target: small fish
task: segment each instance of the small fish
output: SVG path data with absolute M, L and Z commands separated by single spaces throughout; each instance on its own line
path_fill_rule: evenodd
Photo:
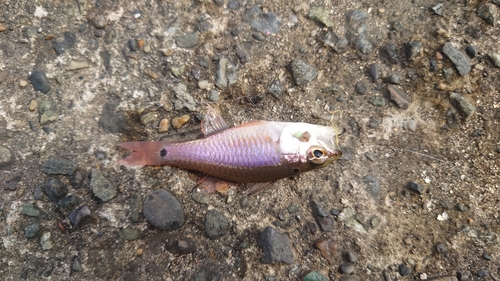
M 133 152 L 118 163 L 122 165 L 170 165 L 182 168 L 201 172 L 211 177 L 225 181 L 239 183 L 245 182 L 255 183 L 249 193 L 253 193 L 268 187 L 276 180 L 293 176 L 300 173 L 324 167 L 341 157 L 342 153 L 338 145 L 338 137 L 345 129 L 304 123 L 260 121 L 251 122 L 230 128 L 222 118 L 210 105 L 201 126 L 205 137 L 201 139 L 174 143 L 162 141 L 148 141 L 126 142 L 117 145 Z

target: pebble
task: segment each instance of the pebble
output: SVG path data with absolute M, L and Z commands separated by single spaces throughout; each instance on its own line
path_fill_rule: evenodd
M 459 119 L 457 112 L 452 108 L 449 108 L 446 113 L 446 117 L 447 125 L 449 128 L 454 128 L 458 125 Z
M 170 252 L 177 255 L 183 255 L 192 253 L 196 252 L 197 248 L 196 244 L 194 240 L 190 238 L 178 238 L 176 239 L 170 239 L 166 244 L 166 249 Z
M 37 105 L 38 105 L 36 100 L 31 100 L 28 108 L 30 111 L 34 111 L 37 107 Z
M 181 78 L 185 70 L 185 65 L 172 65 L 171 64 L 170 69 L 171 74 L 178 78 Z
M 461 203 L 459 203 L 456 205 L 456 209 L 462 212 L 464 212 L 468 211 L 468 207 L 465 205 Z
M 218 68 L 217 72 L 216 73 L 216 86 L 220 88 L 224 88 L 228 86 L 227 71 L 230 66 L 231 68 L 231 65 L 228 59 L 224 57 L 219 59 Z
M 61 199 L 57 202 L 57 205 L 67 210 L 70 210 L 77 206 L 81 201 L 79 198 L 74 195 L 71 195 L 71 194 Z
M 64 159 L 57 156 L 54 156 L 45 161 L 42 170 L 43 173 L 50 175 L 66 175 L 70 176 L 74 174 L 74 173 L 77 168 L 77 163 L 71 160 Z
M 104 29 L 107 25 L 108 23 L 103 15 L 96 15 L 92 20 L 92 24 L 93 24 L 95 28 L 100 29 Z
M 292 264 L 294 261 L 294 254 L 293 254 L 289 238 L 288 238 L 287 234 L 282 234 L 272 227 L 268 226 L 261 233 L 258 241 L 258 245 L 262 248 L 264 255 L 262 259 L 263 263 L 269 264 L 277 262 L 281 262 L 287 264 Z
M 304 275 L 303 281 L 326 281 L 331 280 L 320 273 L 316 271 L 312 270 L 314 271 L 309 272 L 305 277 Z
M 358 277 L 353 275 L 344 275 L 340 277 L 339 281 L 360 281 L 362 280 Z
M 308 16 L 311 19 L 315 21 L 321 22 L 325 26 L 330 28 L 334 26 L 333 22 L 329 19 L 329 14 L 325 7 L 321 6 L 312 6 L 309 11 Z
M 199 37 L 197 33 L 195 32 L 190 32 L 192 33 L 188 33 L 180 35 L 175 36 L 175 42 L 179 48 L 184 48 L 188 49 L 196 47 L 199 43 Z
M 282 81 L 276 80 L 272 82 L 268 89 L 268 92 L 276 99 L 280 99 L 283 94 L 285 93 L 285 89 L 281 82 Z
M 5 26 L 2 24 L 0 24 L 0 32 L 3 32 L 7 30 Z
M 75 228 L 79 226 L 85 219 L 90 217 L 91 216 L 91 212 L 88 206 L 87 205 L 83 205 L 75 210 L 68 214 L 68 218 L 70 222 L 73 226 Z
M 39 217 L 44 219 L 48 219 L 48 215 L 41 209 L 37 206 L 31 203 L 24 203 L 22 206 L 21 210 L 21 214 L 32 217 Z
M 413 182 L 409 182 L 407 186 L 407 187 L 409 190 L 418 194 L 422 194 L 424 189 L 423 186 L 417 183 Z
M 26 87 L 28 85 L 28 81 L 24 80 L 25 79 L 20 79 L 19 83 L 20 87 Z
M 421 46 L 421 42 L 416 41 L 412 41 L 405 44 L 405 53 L 407 60 L 412 60 L 415 58 L 416 58 L 420 51 Z
M 52 100 L 46 100 L 41 102 L 39 108 L 38 106 L 39 117 L 40 115 L 39 122 L 42 126 L 43 126 L 56 121 L 59 115 L 58 112 L 58 107 L 56 103 Z
M 500 68 L 500 54 L 496 53 L 492 53 L 488 55 L 491 60 L 495 66 Z
M 478 53 L 476 48 L 474 46 L 470 45 L 468 46 L 467 46 L 465 50 L 467 55 L 471 58 L 472 58 L 476 57 L 477 53 Z
M 375 80 L 379 79 L 379 64 L 375 62 L 376 63 L 371 64 L 370 67 L 369 71 L 371 78 L 372 76 L 373 81 L 377 81 Z
M 209 93 L 209 100 L 213 102 L 218 102 L 219 100 L 219 92 L 215 90 L 210 90 Z
M 486 22 L 492 25 L 495 25 L 498 19 L 498 11 L 496 6 L 490 3 L 482 3 L 484 4 L 480 4 L 477 10 L 477 15 Z
M 411 102 L 411 99 L 406 93 L 392 85 L 388 85 L 388 87 L 387 87 L 389 91 L 391 100 L 395 102 L 397 106 L 403 109 L 408 109 L 409 106 Z
M 350 262 L 355 263 L 358 261 L 358 257 L 357 256 L 354 252 L 350 251 L 349 250 L 346 254 L 346 257 Z
M 124 227 L 126 228 L 121 228 L 119 231 L 119 235 L 121 239 L 128 240 L 130 241 L 138 238 L 140 234 L 138 230 L 136 228 L 130 227 Z
M 453 106 L 461 113 L 465 120 L 467 120 L 471 118 L 474 113 L 476 109 L 477 108 L 464 97 L 461 95 L 457 93 L 451 93 L 450 96 L 450 100 Z
M 378 196 L 380 192 L 380 187 L 377 178 L 374 176 L 369 174 L 363 177 L 363 181 L 365 182 L 367 191 L 371 196 L 375 198 L 378 197 Z
M 85 68 L 89 68 L 90 66 L 90 64 L 86 61 L 78 61 L 72 60 L 66 68 L 66 70 L 70 71 L 77 70 Z
M 209 204 L 210 200 L 210 196 L 206 193 L 199 192 L 195 190 L 192 192 L 192 196 L 191 196 L 194 201 L 201 204 Z
M 323 238 L 315 241 L 314 244 L 315 247 L 320 250 L 321 254 L 331 265 L 334 264 L 336 254 L 337 250 L 337 243 L 333 241 L 328 239 Z
M 265 41 L 266 37 L 265 39 L 265 36 L 259 33 L 254 33 L 253 35 L 252 33 L 252 38 L 253 38 L 258 41 Z
M 230 1 L 228 4 L 228 8 L 232 10 L 236 10 L 240 9 L 240 4 L 236 1 Z
M 483 253 L 481 257 L 486 260 L 488 261 L 492 261 L 493 260 L 492 256 L 486 253 Z
M 209 81 L 207 80 L 200 80 L 198 83 L 198 87 L 201 89 L 207 89 L 209 85 Z
M 148 112 L 146 113 L 145 113 L 140 116 L 140 120 L 141 124 L 145 126 L 149 124 L 154 122 L 157 118 L 158 117 L 156 112 Z
M 470 62 L 468 57 L 464 54 L 456 49 L 450 42 L 447 42 L 443 47 L 442 51 L 453 63 L 461 76 L 465 76 L 466 75 L 470 72 L 471 68 Z
M 311 202 L 312 212 L 314 217 L 316 221 L 322 230 L 322 231 L 329 232 L 333 230 L 334 228 L 334 221 L 332 217 L 330 215 L 318 202 L 314 201 Z
M 23 29 L 23 35 L 24 37 L 29 39 L 35 37 L 37 34 L 38 28 L 34 26 L 29 26 L 24 28 Z
M 384 107 L 386 105 L 387 101 L 383 96 L 377 96 L 379 95 L 372 97 L 370 101 L 373 105 L 381 107 Z
M 127 26 L 128 29 L 131 30 L 135 30 L 137 27 L 138 26 L 134 23 L 129 23 Z
M 54 269 L 54 266 L 52 265 L 50 265 L 48 266 L 42 270 L 39 274 L 39 276 L 45 277 L 49 277 Z
M 244 22 L 250 22 L 251 28 L 265 35 L 278 33 L 282 24 L 280 20 L 274 13 L 270 12 L 266 13 L 261 10 L 260 7 L 255 6 L 250 9 L 246 14 L 244 18 Z
M 7 70 L 3 70 L 1 71 L 0 72 L 0 83 L 4 83 L 2 82 L 6 81 L 7 78 L 10 72 Z
M 383 47 L 382 53 L 386 61 L 391 64 L 397 64 L 399 59 L 398 57 L 398 53 L 396 47 L 394 43 L 389 43 Z
M 340 54 L 344 52 L 347 48 L 349 43 L 347 39 L 343 37 L 340 37 L 330 30 L 325 36 L 323 39 L 323 43 L 327 46 L 332 48 L 335 52 Z
M 185 215 L 181 204 L 176 197 L 166 190 L 164 189 L 158 189 L 147 195 L 143 203 L 143 215 L 147 218 L 148 222 L 157 227 L 164 230 L 173 230 L 179 228 L 184 223 Z
M 153 79 L 157 79 L 159 76 L 158 74 L 149 68 L 145 68 L 144 71 L 145 74 L 149 76 Z
M 142 197 L 140 193 L 138 192 L 133 192 L 130 196 L 129 202 L 130 214 L 130 220 L 135 223 L 140 221 L 141 217 L 141 212 L 143 207 L 142 204 Z
M 173 128 L 178 129 L 179 129 L 186 123 L 190 120 L 190 116 L 188 115 L 184 115 L 182 116 L 173 118 L 171 123 Z
M 49 250 L 53 248 L 53 245 L 51 241 L 51 232 L 49 231 L 44 231 L 41 236 L 40 241 L 40 245 L 43 251 L 44 250 Z
M 159 121 L 158 131 L 159 133 L 163 133 L 167 132 L 170 126 L 170 120 L 168 118 L 164 118 Z
M 412 131 L 416 131 L 417 127 L 416 122 L 413 120 L 409 120 L 407 124 L 409 129 Z
M 145 45 L 143 49 L 144 53 L 150 53 L 151 51 L 151 46 L 149 45 Z
M 39 221 L 35 221 L 31 223 L 24 227 L 24 233 L 25 237 L 29 239 L 34 238 L 38 236 L 40 231 L 40 227 L 41 225 Z
M 172 90 L 174 91 L 176 99 L 174 101 L 174 106 L 175 110 L 181 110 L 182 108 L 186 108 L 191 111 L 195 111 L 196 109 L 196 103 L 192 95 L 188 93 L 187 88 L 188 87 L 184 84 L 180 83 L 175 86 L 174 86 Z
M 117 189 L 100 171 L 96 169 L 92 169 L 91 174 L 91 178 L 90 185 L 93 195 L 99 200 L 103 202 L 107 202 L 114 198 L 117 194 Z
M 442 3 L 440 3 L 432 7 L 432 9 L 434 12 L 436 14 L 440 16 L 444 15 L 443 14 L 442 11 L 443 13 L 442 7 Z
M 55 202 L 57 202 L 66 196 L 68 192 L 68 190 L 67 186 L 63 184 L 61 180 L 58 178 L 49 178 L 49 179 L 45 184 L 43 187 L 44 194 L 48 197 L 50 201 Z
M 447 88 L 446 84 L 442 83 L 440 83 L 435 87 L 439 90 L 442 91 L 446 91 L 447 89 Z
M 3 146 L 0 146 L 0 169 L 6 168 L 11 165 L 14 161 L 15 159 L 14 154 L 11 149 L 8 148 Z
M 398 267 L 398 272 L 399 272 L 401 276 L 406 276 L 410 274 L 411 273 L 411 269 L 405 264 L 400 264 Z
M 353 274 L 355 269 L 355 264 L 351 262 L 346 262 L 341 264 L 340 263 L 339 269 L 341 273 L 346 274 Z
M 442 243 L 438 243 L 436 246 L 436 249 L 437 253 L 444 257 L 448 257 L 450 253 L 446 246 Z
M 212 239 L 216 239 L 221 237 L 225 235 L 229 232 L 231 226 L 229 220 L 221 213 L 215 210 L 209 210 L 205 216 L 205 232 L 208 238 Z
M 49 84 L 49 81 L 45 73 L 46 72 L 38 71 L 33 71 L 30 76 L 28 80 L 31 82 L 35 90 L 39 91 L 45 94 L 49 92 L 51 88 Z
M 465 272 L 457 272 L 457 278 L 461 281 L 468 281 L 469 279 L 469 273 Z M 442 280 L 445 281 L 453 281 L 451 280 Z
M 83 271 L 83 269 L 80 258 L 78 256 L 74 256 L 72 261 L 71 270 L 73 272 L 79 272 Z
M 361 33 L 357 36 L 356 37 L 354 43 L 356 47 L 356 48 L 364 54 L 369 54 L 371 53 L 373 49 L 373 45 L 364 33 Z
M 368 91 L 368 87 L 366 83 L 361 81 L 355 84 L 355 92 L 360 95 L 366 95 Z
M 476 274 L 476 275 L 480 277 L 484 277 L 488 275 L 488 273 L 482 269 L 479 269 Z
M 297 59 L 292 61 L 291 65 L 292 73 L 295 83 L 299 86 L 304 85 L 310 82 L 316 78 L 318 74 L 317 70 L 311 66 L 302 61 L 302 60 Z

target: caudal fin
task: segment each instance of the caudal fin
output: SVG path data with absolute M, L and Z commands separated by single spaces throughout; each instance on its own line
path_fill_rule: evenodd
M 161 141 L 138 141 L 136 142 L 129 142 L 119 143 L 118 146 L 126 149 L 132 151 L 127 157 L 117 162 L 120 165 L 164 165 L 168 153 L 166 149 L 166 143 Z

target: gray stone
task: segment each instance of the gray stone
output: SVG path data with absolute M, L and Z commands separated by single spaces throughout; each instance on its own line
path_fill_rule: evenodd
M 117 112 L 117 107 L 120 103 L 117 101 L 111 101 L 104 104 L 101 114 L 99 118 L 98 125 L 106 131 L 110 133 L 123 133 L 128 131 L 128 126 L 126 122 L 126 115 L 122 112 Z
M 498 17 L 498 13 L 497 8 L 496 6 L 490 3 L 482 3 L 484 4 L 480 4 L 477 10 L 477 15 L 486 22 L 492 25 L 495 25 L 497 21 Z
M 491 53 L 488 55 L 491 60 L 495 66 L 500 68 L 500 54 L 496 53 Z
M 77 167 L 77 163 L 71 160 L 69 160 L 55 156 L 46 160 L 42 169 L 42 172 L 49 175 L 66 175 L 70 176 L 73 175 Z
M 196 202 L 202 204 L 209 204 L 210 200 L 210 196 L 206 193 L 199 192 L 195 190 L 192 193 L 192 199 Z
M 41 236 L 40 241 L 40 245 L 43 251 L 44 250 L 49 250 L 53 248 L 53 245 L 51 241 L 51 232 L 49 231 L 44 231 Z
M 409 120 L 407 124 L 408 124 L 408 128 L 412 131 L 416 131 L 417 127 L 417 125 L 415 121 L 413 120 Z
M 470 62 L 468 57 L 464 54 L 456 49 L 450 42 L 447 42 L 443 47 L 442 51 L 453 63 L 461 76 L 465 76 L 466 75 L 470 72 L 471 68 Z
M 366 95 L 368 91 L 368 87 L 366 83 L 362 81 L 355 83 L 355 92 L 360 95 Z
M 378 197 L 378 196 L 380 192 L 380 187 L 378 181 L 376 177 L 372 175 L 367 175 L 363 177 L 363 181 L 365 182 L 367 191 L 371 196 L 375 198 Z
M 292 74 L 294 78 L 295 83 L 299 86 L 305 85 L 313 80 L 317 77 L 318 73 L 316 69 L 302 61 L 302 60 L 297 59 L 293 61 L 292 60 L 291 66 Z
M 252 8 L 246 13 L 244 17 L 244 21 L 250 23 L 250 26 L 255 30 L 265 35 L 274 34 L 279 32 L 281 25 L 282 27 L 282 23 L 280 20 L 275 14 L 270 12 L 266 13 L 262 11 L 262 9 L 256 6 Z
M 53 202 L 57 202 L 67 195 L 68 191 L 68 189 L 65 184 L 64 184 L 57 178 L 50 178 L 45 184 L 43 188 L 44 194 Z
M 121 228 L 119 231 L 119 235 L 121 239 L 128 240 L 134 240 L 138 238 L 140 233 L 139 232 L 136 228 L 130 227 L 124 227 L 126 228 Z
M 48 217 L 46 213 L 41 209 L 37 206 L 31 203 L 25 203 L 22 205 L 21 214 L 32 217 L 39 217 L 44 219 L 48 219 Z
M 442 16 L 443 14 L 442 5 L 443 7 L 442 3 L 440 3 L 432 7 L 432 11 L 433 10 L 435 14 Z
M 197 33 L 196 32 L 193 32 L 184 34 L 175 37 L 175 42 L 179 48 L 186 48 L 188 49 L 196 47 L 199 43 L 199 37 Z
M 321 6 L 312 6 L 309 11 L 308 16 L 310 18 L 313 20 L 320 22 L 327 27 L 332 27 L 334 26 L 333 22 L 329 19 L 329 14 L 325 7 Z
M 207 236 L 211 239 L 216 239 L 221 237 L 225 235 L 229 232 L 231 226 L 229 220 L 221 213 L 215 210 L 209 210 L 205 216 L 205 231 Z
M 467 46 L 465 50 L 467 55 L 471 58 L 472 58 L 476 57 L 478 52 L 476 48 L 477 47 L 475 47 L 471 45 Z M 491 59 L 491 54 L 490 57 Z
M 136 51 L 140 48 L 139 47 L 137 40 L 134 39 L 130 39 L 127 44 L 130 50 L 132 51 Z
M 282 234 L 272 227 L 268 226 L 264 230 L 261 234 L 257 244 L 261 247 L 264 253 L 263 262 L 268 264 L 277 262 L 281 262 L 287 264 L 292 264 L 294 261 L 294 255 L 291 248 L 290 241 L 287 234 Z
M 176 100 L 174 100 L 174 104 L 175 110 L 179 110 L 183 108 L 186 108 L 191 111 L 196 111 L 196 103 L 192 95 L 188 93 L 186 84 L 178 83 L 180 84 L 175 85 L 172 90 L 173 90 L 175 94 Z
M 421 46 L 421 42 L 413 41 L 412 41 L 405 44 L 405 53 L 407 60 L 413 60 L 419 53 Z
M 358 277 L 353 275 L 344 275 L 340 277 L 339 281 L 360 281 L 362 280 Z
M 466 120 L 470 119 L 473 115 L 476 109 L 474 105 L 467 100 L 466 98 L 461 95 L 457 93 L 451 93 L 450 96 L 450 100 L 452 104 L 461 114 L 465 120 Z
M 80 199 L 74 195 L 69 195 L 61 199 L 57 202 L 57 205 L 67 210 L 71 210 L 72 209 L 81 202 L 81 199 Z
M 87 205 L 85 205 L 76 209 L 68 215 L 68 218 L 73 226 L 74 227 L 76 228 L 77 227 L 87 218 L 91 216 L 91 212 Z
M 339 269 L 343 274 L 353 274 L 355 269 L 355 264 L 351 262 L 347 262 L 340 264 Z
M 86 61 L 80 61 L 72 60 L 68 65 L 66 68 L 66 70 L 71 71 L 77 70 L 85 68 L 88 68 L 92 65 Z
M 38 27 L 34 26 L 27 26 L 29 27 L 24 27 L 22 31 L 24 37 L 28 39 L 32 38 L 36 36 L 38 31 Z
M 10 72 L 7 70 L 4 70 L 0 71 L 0 83 L 4 83 L 2 82 L 6 81 L 7 77 L 8 77 Z
M 390 76 L 388 80 L 390 82 L 388 83 L 395 84 L 401 84 L 401 83 L 403 79 L 402 75 L 394 74 Z
M 7 168 L 14 162 L 15 158 L 14 154 L 11 149 L 8 148 L 3 146 L 0 146 L 0 169 L 4 169 Z
M 355 37 L 354 44 L 358 50 L 364 54 L 369 54 L 371 53 L 373 49 L 373 45 L 365 33 L 360 33 Z
M 173 230 L 179 228 L 184 223 L 185 215 L 181 204 L 176 197 L 164 189 L 159 189 L 148 194 L 143 203 L 143 213 L 147 220 L 153 225 L 161 229 L 168 230 Z
M 216 90 L 210 90 L 208 96 L 210 100 L 210 101 L 214 102 L 218 102 L 219 100 L 219 92 Z
M 373 96 L 370 101 L 373 105 L 381 107 L 384 107 L 386 105 L 387 101 L 383 96 Z
M 57 105 L 55 101 L 51 100 L 45 100 L 40 103 L 38 107 L 38 111 L 40 116 L 39 123 L 43 126 L 56 121 L 59 115 L 59 110 Z
M 305 277 L 304 275 L 303 281 L 327 281 L 331 280 L 320 273 L 316 271 L 312 270 L 314 271 L 309 272 Z
M 449 108 L 446 113 L 446 117 L 447 125 L 449 128 L 454 128 L 458 125 L 459 121 L 459 118 L 457 112 L 453 108 Z
M 26 226 L 25 228 L 24 226 L 24 233 L 25 237 L 29 239 L 37 237 L 40 231 L 40 227 L 41 225 L 39 221 L 34 221 Z
M 166 244 L 166 249 L 170 252 L 174 254 L 178 254 L 180 255 L 187 254 L 195 252 L 197 248 L 196 244 L 194 240 L 189 238 L 183 238 L 181 239 L 169 239 L 169 240 Z
M 135 222 L 139 222 L 141 218 L 142 202 L 142 197 L 140 193 L 139 192 L 135 192 L 131 194 L 129 202 L 130 210 L 130 220 L 135 223 Z
M 411 99 L 406 93 L 392 85 L 388 85 L 388 87 L 387 87 L 389 91 L 391 100 L 395 102 L 397 106 L 403 109 L 408 109 L 408 108 L 411 103 Z
M 106 178 L 104 176 L 100 171 L 96 169 L 92 169 L 91 176 L 91 180 L 90 184 L 93 195 L 101 201 L 106 202 L 112 199 L 117 195 L 117 191 L 115 186 Z
M 322 205 L 315 201 L 312 201 L 311 204 L 312 212 L 315 219 L 322 231 L 329 232 L 333 230 L 334 228 L 334 221 L 332 217 L 331 218 L 330 213 L 325 210 Z
M 407 186 L 409 190 L 418 194 L 422 194 L 424 189 L 423 186 L 417 183 L 413 182 L 409 182 Z
M 80 258 L 78 256 L 74 256 L 72 261 L 71 270 L 74 272 L 81 272 L 83 269 Z
M 376 63 L 371 64 L 370 67 L 369 71 L 370 75 L 375 82 L 378 78 L 379 80 L 379 64 L 375 62 Z
M 398 267 L 398 272 L 399 272 L 401 276 L 406 276 L 410 274 L 411 273 L 411 269 L 405 264 L 400 264 Z
M 45 94 L 49 92 L 51 88 L 49 84 L 49 81 L 45 73 L 41 71 L 33 71 L 30 76 L 28 80 L 31 81 L 32 84 L 35 90 L 39 91 Z
M 285 89 L 282 84 L 279 80 L 274 80 L 276 81 L 273 81 L 268 90 L 268 91 L 273 97 L 277 99 L 281 98 L 281 97 L 285 91 Z

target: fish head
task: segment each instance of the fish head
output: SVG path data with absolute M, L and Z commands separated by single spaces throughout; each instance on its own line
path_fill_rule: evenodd
M 338 136 L 342 134 L 345 130 L 332 126 L 326 126 L 304 123 L 289 123 L 283 130 L 280 139 L 280 147 L 285 159 L 290 163 L 303 164 L 309 164 L 310 169 L 317 169 L 328 165 L 332 162 L 338 160 L 342 155 L 338 142 Z

